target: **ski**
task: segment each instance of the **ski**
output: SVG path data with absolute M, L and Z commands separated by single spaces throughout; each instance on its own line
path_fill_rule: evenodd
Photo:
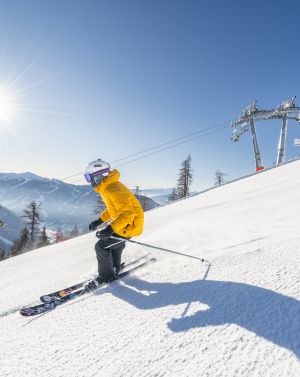
M 54 309 L 58 306 L 63 304 L 71 300 L 79 297 L 87 293 L 92 292 L 83 287 L 82 289 L 72 292 L 64 297 L 53 299 L 52 301 L 44 303 L 34 306 L 22 308 L 19 313 L 23 316 L 32 316 L 45 313 L 50 311 Z M 106 282 L 98 286 L 97 289 L 119 279 L 123 278 L 133 272 L 147 265 L 156 261 L 156 258 L 152 258 L 148 260 L 139 264 L 139 265 L 135 266 L 130 269 L 120 273 L 114 277 L 114 279 L 110 282 Z
M 64 297 L 77 290 L 81 288 L 93 279 L 91 279 L 91 278 L 79 283 L 61 290 L 44 295 L 41 296 L 40 299 L 43 303 L 48 303 L 51 301 L 55 300 L 55 299 Z M 142 260 L 147 257 L 149 253 L 127 264 L 122 263 L 120 271 L 124 270 L 123 269 L 133 265 L 134 264 Z

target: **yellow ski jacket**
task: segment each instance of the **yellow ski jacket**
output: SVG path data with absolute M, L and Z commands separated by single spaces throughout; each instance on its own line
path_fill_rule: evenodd
M 103 201 L 107 208 L 101 213 L 100 218 L 103 222 L 107 222 L 111 221 L 110 225 L 115 233 L 123 237 L 129 238 L 131 237 L 140 235 L 143 231 L 144 217 L 144 212 L 139 202 L 132 192 L 124 185 L 119 181 L 120 173 L 116 170 L 111 171 L 107 177 L 101 181 L 102 182 L 93 189 L 101 195 Z

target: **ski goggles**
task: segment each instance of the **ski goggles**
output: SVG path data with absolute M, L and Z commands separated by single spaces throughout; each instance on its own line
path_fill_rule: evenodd
M 90 183 L 95 180 L 98 181 L 102 180 L 103 178 L 107 176 L 107 175 L 110 171 L 110 168 L 107 168 L 102 170 L 89 174 L 91 173 L 85 173 L 84 176 L 87 182 Z

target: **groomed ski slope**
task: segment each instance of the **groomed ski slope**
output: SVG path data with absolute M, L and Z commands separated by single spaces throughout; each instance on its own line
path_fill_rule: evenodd
M 17 308 L 36 302 L 41 295 L 77 282 L 96 273 L 96 264 L 93 246 L 96 240 L 94 232 L 60 244 L 50 246 L 0 263 L 0 376 L 6 377 L 40 376 L 44 377 L 141 376 L 223 376 L 300 376 L 300 220 L 300 160 L 215 189 L 202 194 L 150 212 L 146 214 L 145 233 L 136 240 L 207 258 L 212 262 L 211 266 L 195 260 L 155 251 L 158 262 L 131 277 L 64 305 L 51 312 L 36 317 L 26 318 L 20 316 Z M 147 253 L 148 249 L 129 243 L 123 257 L 128 261 Z

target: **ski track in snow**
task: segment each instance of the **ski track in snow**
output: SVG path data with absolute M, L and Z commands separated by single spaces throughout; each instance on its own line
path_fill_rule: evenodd
M 16 188 L 25 184 L 29 182 L 31 180 L 28 178 L 23 178 L 24 180 L 20 183 L 15 186 L 15 188 Z
M 48 194 L 58 191 L 60 188 L 60 183 L 58 182 L 52 182 L 54 183 L 54 187 L 50 190 L 46 191 L 43 191 L 42 194 Z
M 162 252 L 152 251 L 159 261 L 131 276 L 61 306 L 51 312 L 34 317 L 24 318 L 18 312 L 21 307 L 36 302 L 40 295 L 75 283 L 93 275 L 96 271 L 94 248 L 95 239 L 94 232 L 69 241 L 27 253 L 0 263 L 0 351 L 0 377 L 16 376 L 71 377 L 114 376 L 157 377 L 226 376 L 283 376 L 298 377 L 300 373 L 300 238 L 299 229 L 300 197 L 300 161 L 289 164 L 147 213 L 144 234 L 136 240 L 209 259 L 212 265 Z M 149 251 L 141 246 L 128 244 L 123 256 L 128 262 Z

